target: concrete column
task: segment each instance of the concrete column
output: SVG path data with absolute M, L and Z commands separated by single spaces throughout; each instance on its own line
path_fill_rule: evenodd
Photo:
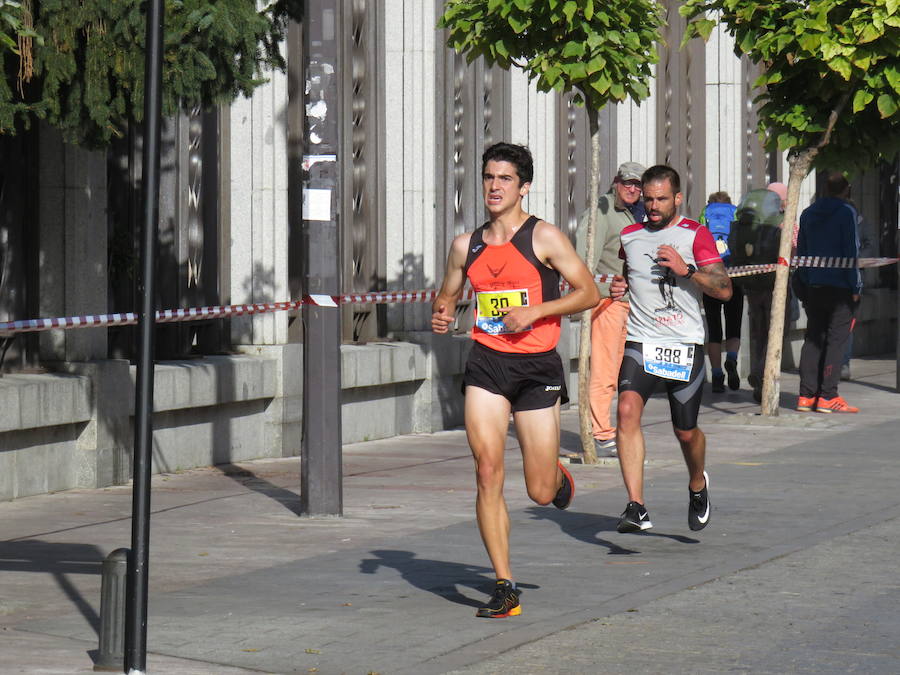
M 529 83 L 522 69 L 514 68 L 511 72 L 511 110 L 516 111 L 511 124 L 511 142 L 526 145 L 530 148 L 533 156 L 535 173 L 531 190 L 523 202 L 523 207 L 527 212 L 552 222 L 556 215 L 557 194 L 556 189 L 557 172 L 556 139 L 554 132 L 557 115 L 555 94 L 538 92 L 534 83 Z
M 288 262 L 287 119 L 283 113 L 287 100 L 287 77 L 284 73 L 271 71 L 263 74 L 269 81 L 255 90 L 252 99 L 238 98 L 230 108 L 230 212 L 231 234 L 230 260 L 231 264 L 229 295 L 233 304 L 280 301 L 288 300 Z M 285 312 L 231 319 L 232 344 L 278 344 L 287 342 L 288 317 Z
M 657 155 L 656 123 L 657 111 L 659 97 L 651 81 L 650 85 L 651 95 L 639 105 L 629 101 L 615 106 L 617 131 L 615 147 L 611 149 L 616 155 L 613 172 L 617 169 L 618 165 L 626 161 L 634 161 L 648 167 L 659 163 Z M 655 65 L 651 67 L 655 76 L 657 70 Z M 610 175 L 609 184 L 614 175 Z
M 437 18 L 434 4 L 411 0 L 387 0 L 379 18 L 383 21 L 384 49 L 384 113 L 381 123 L 384 129 L 384 151 L 377 170 L 385 174 L 385 254 L 387 287 L 392 290 L 411 290 L 434 287 L 443 276 L 444 260 L 435 255 L 438 235 L 436 227 L 436 159 L 437 85 L 435 52 L 439 33 L 434 28 Z M 417 330 L 425 326 L 430 310 L 425 304 L 415 305 L 393 305 L 388 307 L 388 324 L 392 329 Z
M 707 131 L 706 146 L 706 180 L 701 192 L 706 196 L 713 192 L 721 190 L 728 192 L 734 204 L 738 203 L 744 192 L 741 172 L 742 156 L 734 150 L 741 147 L 742 133 L 740 122 L 744 95 L 741 81 L 742 73 L 741 61 L 734 53 L 734 40 L 724 29 L 723 25 L 716 25 L 706 46 L 706 127 Z
M 38 306 L 41 317 L 55 317 L 105 313 L 107 309 L 107 232 L 106 209 L 107 201 L 106 160 L 104 152 L 86 150 L 64 143 L 58 132 L 42 125 L 39 140 L 40 194 L 38 219 L 40 247 L 39 294 Z M 47 361 L 81 361 L 107 357 L 107 337 L 105 328 L 41 332 L 40 343 L 40 359 Z

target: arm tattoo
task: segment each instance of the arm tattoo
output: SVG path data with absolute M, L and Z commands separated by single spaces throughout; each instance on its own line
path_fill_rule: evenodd
M 705 286 L 711 290 L 725 290 L 731 287 L 731 281 L 722 263 L 716 263 L 711 265 L 706 266 L 701 270 L 709 277 L 705 284 L 700 285 Z

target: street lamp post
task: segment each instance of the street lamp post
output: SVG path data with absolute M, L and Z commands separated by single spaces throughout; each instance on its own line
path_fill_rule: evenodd
M 340 85 L 342 73 L 340 54 L 341 3 L 337 0 L 307 0 L 303 29 L 305 102 L 302 229 L 304 294 L 334 296 L 340 294 L 340 245 L 339 210 L 341 187 L 339 167 L 341 106 Z M 302 311 L 304 343 L 303 434 L 301 453 L 301 511 L 305 516 L 342 515 L 340 311 L 337 306 L 304 304 Z
M 164 13 L 163 0 L 148 0 L 146 20 L 146 38 L 143 147 L 142 151 L 143 223 L 141 245 L 141 310 L 139 320 L 139 352 L 135 401 L 132 527 L 132 544 L 128 562 L 126 614 L 126 669 L 130 675 L 141 675 L 146 672 L 146 654 L 149 549 L 150 489 L 152 433 L 152 412 L 154 383 L 155 309 L 155 254 L 158 226 L 162 68 L 162 44 Z

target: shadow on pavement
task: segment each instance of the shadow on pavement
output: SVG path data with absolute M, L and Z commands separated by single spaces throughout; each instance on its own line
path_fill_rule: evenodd
M 228 477 L 249 489 L 272 499 L 277 502 L 296 515 L 302 516 L 300 495 L 286 488 L 278 486 L 259 476 L 246 468 L 233 464 L 220 464 L 214 467 Z
M 493 590 L 495 582 L 492 568 L 469 564 L 417 558 L 415 552 L 400 550 L 374 550 L 370 553 L 376 557 L 360 560 L 360 573 L 375 574 L 381 566 L 397 570 L 405 581 L 415 587 L 455 603 L 472 607 L 483 606 L 485 598 L 475 599 L 467 597 L 458 587 L 467 588 L 488 596 Z M 540 586 L 516 582 L 521 589 L 536 589 Z
M 581 453 L 583 452 L 580 435 L 574 432 L 569 431 L 565 429 L 561 429 L 560 436 L 560 447 L 561 451 L 567 451 L 573 453 Z
M 612 541 L 599 537 L 600 532 L 614 532 L 618 535 L 616 528 L 620 518 L 603 515 L 573 511 L 561 511 L 539 507 L 530 507 L 525 510 L 535 519 L 549 520 L 557 524 L 564 533 L 580 541 L 590 544 L 595 544 L 609 548 L 608 555 L 639 555 L 642 551 L 624 547 Z M 694 544 L 701 543 L 696 539 L 680 535 L 649 531 L 623 536 L 648 537 L 663 537 L 684 544 Z
M 859 379 L 850 379 L 855 384 L 864 387 L 888 393 L 897 393 L 897 389 L 894 387 L 883 385 L 872 382 L 867 382 L 864 377 Z
M 749 412 L 760 412 L 761 404 L 753 399 L 752 391 L 743 389 L 736 391 L 729 391 L 722 393 L 712 393 L 706 388 L 703 395 L 702 408 L 710 410 L 725 415 L 745 414 Z M 794 410 L 797 404 L 797 392 L 779 390 L 779 410 Z M 750 408 L 734 408 L 735 400 L 750 404 Z
M 36 540 L 12 541 L 0 542 L 0 572 L 32 572 L 52 574 L 55 581 L 99 636 L 100 618 L 94 607 L 78 590 L 68 576 L 74 574 L 101 574 L 104 556 L 100 549 L 93 545 L 74 543 L 59 543 Z M 99 595 L 95 600 L 98 606 L 100 602 Z

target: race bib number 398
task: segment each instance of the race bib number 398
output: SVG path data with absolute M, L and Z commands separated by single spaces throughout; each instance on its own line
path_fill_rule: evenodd
M 695 345 L 687 344 L 667 344 L 663 345 L 652 343 L 643 343 L 643 359 L 645 372 L 662 378 L 685 382 L 689 381 L 693 365 Z
M 529 306 L 527 289 L 515 289 L 514 290 L 483 292 L 479 292 L 476 297 L 477 307 L 476 325 L 484 332 L 495 335 L 513 333 L 503 322 L 503 316 L 510 309 L 514 307 Z M 522 332 L 532 329 L 530 326 L 515 332 Z

